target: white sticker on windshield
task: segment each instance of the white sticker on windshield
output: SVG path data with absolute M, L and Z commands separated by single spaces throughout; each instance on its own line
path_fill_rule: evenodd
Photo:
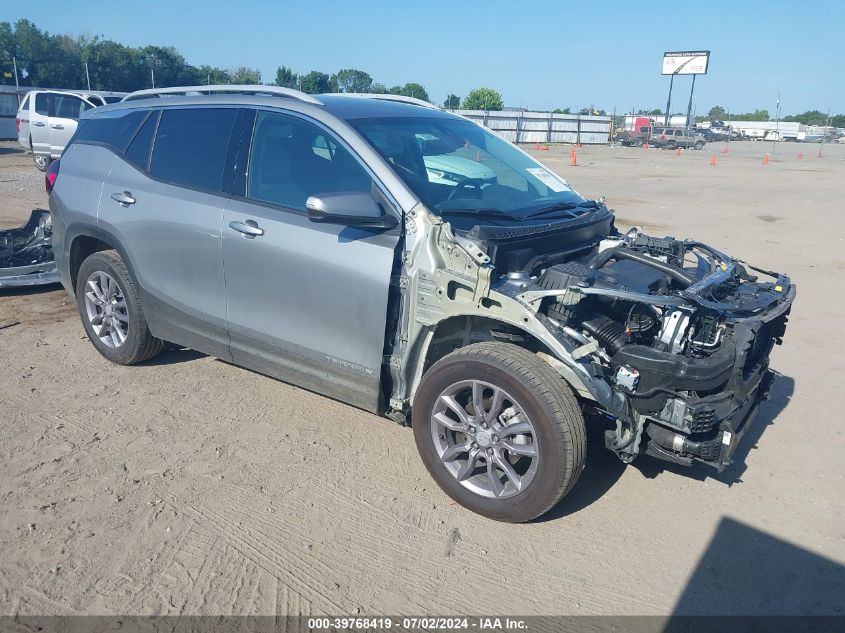
M 541 167 L 536 167 L 534 168 L 526 168 L 526 170 L 554 192 L 571 191 L 571 188 L 566 181 L 549 171 Z

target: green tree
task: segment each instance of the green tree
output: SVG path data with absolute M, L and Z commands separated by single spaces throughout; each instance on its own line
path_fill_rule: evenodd
M 277 86 L 289 88 L 298 88 L 298 76 L 291 68 L 284 66 L 277 67 L 274 84 Z
M 554 109 L 553 112 L 555 114 L 571 114 L 571 109 L 568 107 L 562 109 L 558 108 Z
M 798 122 L 807 125 L 814 125 L 823 126 L 828 124 L 828 114 L 817 110 L 812 110 L 796 115 L 786 116 L 781 120 L 791 122 Z
M 330 77 L 325 73 L 314 70 L 305 75 L 300 76 L 301 90 L 310 94 L 314 94 L 327 93 L 331 91 Z
M 96 38 L 85 45 L 82 54 L 83 65 L 87 62 L 92 89 L 99 90 L 132 91 L 149 86 L 149 71 L 142 67 L 140 54 L 137 49 L 128 47 L 110 40 L 100 40 Z
M 834 127 L 841 128 L 845 128 L 845 114 L 838 114 L 831 117 L 830 125 Z
M 378 82 L 374 82 L 370 88 L 370 93 L 375 94 L 388 94 L 388 90 L 384 84 Z
M 231 75 L 227 70 L 206 65 L 204 65 L 195 69 L 195 73 L 197 77 L 197 84 L 206 84 L 215 85 L 237 83 L 232 80 Z
M 430 101 L 429 95 L 424 87 L 420 84 L 415 82 L 407 83 L 401 88 L 400 94 L 407 96 L 412 97 L 426 101 Z
M 493 89 L 485 87 L 481 87 L 470 91 L 464 99 L 462 105 L 462 109 L 481 110 L 502 110 L 504 106 L 500 93 Z
M 339 70 L 336 75 L 338 88 L 341 92 L 350 93 L 365 93 L 369 92 L 373 83 L 372 77 L 367 73 L 360 70 L 350 68 Z
M 255 85 L 261 83 L 261 74 L 259 70 L 243 66 L 241 66 L 236 69 L 229 72 L 232 84 L 244 84 Z
M 460 97 L 454 94 L 449 94 L 444 101 L 443 107 L 447 109 L 455 109 L 459 108 L 460 104 Z
M 719 106 L 713 106 L 709 111 L 707 115 L 708 120 L 715 121 L 722 121 L 728 118 L 727 111 L 723 107 Z

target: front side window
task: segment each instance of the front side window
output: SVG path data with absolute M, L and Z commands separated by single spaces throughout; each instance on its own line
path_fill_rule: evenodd
M 222 190 L 223 175 L 228 147 L 237 112 L 236 108 L 189 108 L 185 109 L 166 109 L 161 114 L 150 162 L 150 175 L 167 182 L 216 192 Z
M 586 202 L 560 177 L 516 148 L 512 144 L 471 122 L 458 117 L 399 117 L 350 120 L 351 124 L 391 166 L 396 173 L 430 210 L 438 214 L 497 215 L 525 218 L 537 212 L 547 213 L 551 207 L 578 207 Z
M 29 107 L 29 102 L 30 96 L 28 93 L 20 107 L 20 111 L 27 112 Z
M 75 95 L 63 94 L 53 94 L 53 112 L 52 116 L 59 118 L 74 119 L 78 119 L 82 112 L 92 108 L 91 105 Z
M 320 128 L 299 118 L 272 112 L 262 111 L 257 114 L 249 162 L 247 184 L 247 197 L 252 199 L 302 211 L 309 196 L 335 192 L 371 192 L 372 181 L 368 174 L 351 153 Z
M 52 95 L 48 93 L 37 93 L 35 97 L 35 109 L 37 114 L 45 116 L 49 116 L 50 108 L 50 103 Z

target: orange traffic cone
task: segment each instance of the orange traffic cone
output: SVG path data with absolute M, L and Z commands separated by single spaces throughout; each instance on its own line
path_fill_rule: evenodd
M 540 144 L 538 141 L 535 145 L 535 150 L 540 150 Z
M 803 160 L 804 157 L 803 152 L 799 152 L 797 158 L 799 160 Z
M 822 149 L 820 148 L 818 152 L 817 157 L 818 159 L 822 159 L 824 155 Z
M 678 156 L 682 155 L 681 154 L 681 148 L 679 147 L 677 147 L 675 151 L 675 155 Z
M 571 153 L 570 164 L 572 166 L 577 166 L 577 160 L 576 155 L 573 148 Z
M 717 165 L 717 161 L 716 154 L 712 154 L 709 164 L 712 166 L 716 166 Z
M 575 153 L 575 149 L 576 148 L 572 147 L 570 149 L 569 155 L 570 153 L 570 159 Z
M 729 150 L 727 145 L 726 145 L 722 148 L 721 153 L 726 154 L 728 154 Z
M 770 154 L 766 153 L 762 162 L 763 165 L 768 165 L 769 163 L 769 155 Z
M 645 141 L 642 146 L 644 150 L 645 149 L 648 149 L 649 146 L 648 141 Z

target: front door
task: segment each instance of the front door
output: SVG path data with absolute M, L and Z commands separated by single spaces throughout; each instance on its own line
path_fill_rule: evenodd
M 29 124 L 30 125 L 29 134 L 31 142 L 31 149 L 33 153 L 42 154 L 50 154 L 49 116 L 52 105 L 53 93 L 43 92 L 34 93 L 34 105 L 31 109 Z
M 373 192 L 373 180 L 355 156 L 323 128 L 292 115 L 259 110 L 255 122 L 245 186 L 246 197 L 233 199 L 225 209 L 223 221 L 223 249 L 228 321 L 234 362 L 372 411 L 378 411 L 390 278 L 400 230 L 384 231 L 310 222 L 304 205 L 308 196 L 341 191 Z
M 91 104 L 76 95 L 59 93 L 53 93 L 52 98 L 52 107 L 48 118 L 50 153 L 55 158 L 59 157 L 77 128 L 80 115 L 86 110 L 93 108 Z

